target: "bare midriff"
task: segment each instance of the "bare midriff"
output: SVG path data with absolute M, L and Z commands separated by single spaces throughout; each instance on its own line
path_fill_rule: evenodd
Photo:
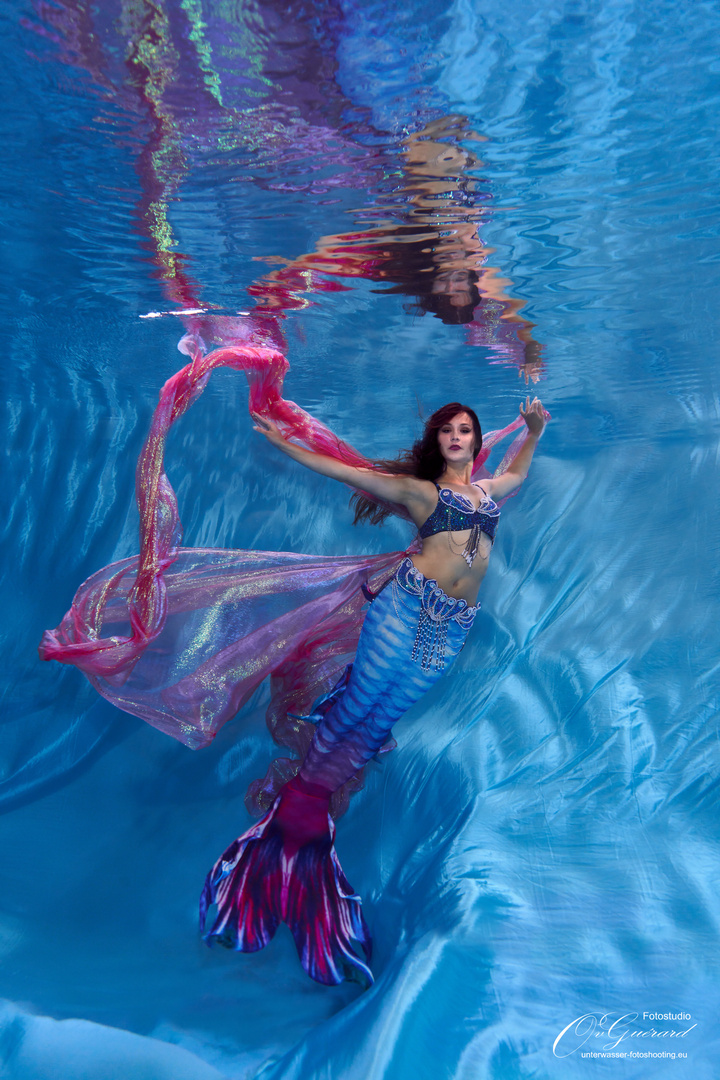
M 492 544 L 490 537 L 486 533 L 481 533 L 478 548 L 471 567 L 467 563 L 461 553 L 470 535 L 469 530 L 454 532 L 442 532 L 426 538 L 423 542 L 422 551 L 411 556 L 413 564 L 429 579 L 434 579 L 447 595 L 459 599 L 463 599 L 471 606 L 476 604 L 480 586 L 487 570 Z

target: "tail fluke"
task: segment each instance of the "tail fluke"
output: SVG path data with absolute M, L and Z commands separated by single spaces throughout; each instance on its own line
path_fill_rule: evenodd
M 291 930 L 302 965 L 312 978 L 327 985 L 334 985 L 346 980 L 372 984 L 373 977 L 369 967 L 372 945 L 370 933 L 362 913 L 360 897 L 354 893 L 343 872 L 333 846 L 334 824 L 326 840 L 316 840 L 304 845 L 289 862 L 289 880 L 283 917 Z M 353 941 L 359 944 L 365 956 L 365 961 L 353 950 Z
M 360 897 L 354 894 L 340 866 L 333 844 L 335 828 L 328 811 L 330 793 L 297 777 L 284 786 L 270 813 L 227 848 L 208 875 L 200 901 L 200 927 L 208 944 L 218 943 L 241 952 L 255 952 L 269 943 L 281 921 L 288 923 L 303 967 L 313 979 L 330 986 L 348 980 L 370 984 L 373 980 L 368 964 L 371 956 L 371 936 L 362 914 Z M 205 933 L 206 914 L 213 903 L 218 911 L 212 927 Z M 354 941 L 361 947 L 365 960 L 353 949 Z
M 254 952 L 263 948 L 271 941 L 281 920 L 281 876 L 282 838 L 269 829 L 274 808 L 265 818 L 232 843 L 217 861 L 207 876 L 200 900 L 200 929 L 209 945 L 216 941 L 228 948 L 246 952 Z M 217 905 L 217 915 L 209 932 L 204 933 L 208 909 L 213 904 Z

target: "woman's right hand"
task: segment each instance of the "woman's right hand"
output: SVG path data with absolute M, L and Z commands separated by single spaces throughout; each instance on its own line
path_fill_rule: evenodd
M 272 444 L 276 446 L 282 446 L 286 441 L 277 425 L 271 420 L 261 416 L 257 413 L 250 413 L 254 422 L 253 426 L 253 430 L 263 434 L 268 440 Z

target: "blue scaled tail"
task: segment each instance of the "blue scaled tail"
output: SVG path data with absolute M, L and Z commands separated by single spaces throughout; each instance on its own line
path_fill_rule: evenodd
M 373 980 L 369 965 L 371 957 L 371 937 L 362 912 L 360 899 L 353 891 L 342 870 L 334 848 L 335 827 L 329 814 L 330 791 L 297 777 L 285 785 L 269 814 L 230 845 L 208 874 L 200 901 L 200 927 L 209 946 L 217 941 L 225 947 L 244 952 L 256 952 L 268 944 L 282 921 L 289 926 L 303 967 L 314 980 L 330 986 L 348 980 L 370 985 Z M 218 912 L 210 929 L 205 932 L 208 909 L 214 904 Z M 353 942 L 361 947 L 365 960 L 353 949 Z

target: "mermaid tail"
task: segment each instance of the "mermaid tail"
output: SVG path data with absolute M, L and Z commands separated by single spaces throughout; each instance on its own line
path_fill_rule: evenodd
M 248 953 L 266 946 L 282 920 L 290 926 L 303 967 L 318 982 L 334 985 L 347 978 L 373 982 L 369 967 L 352 948 L 357 941 L 369 963 L 372 943 L 358 897 L 354 895 L 342 871 L 333 847 L 335 828 L 329 813 L 330 797 L 386 745 L 392 726 L 434 683 L 461 650 L 476 609 L 447 596 L 431 581 L 427 581 L 407 558 L 390 585 L 373 602 L 365 618 L 354 663 L 337 685 L 316 702 L 310 718 L 318 721 L 313 741 L 297 776 L 282 787 L 270 813 L 231 845 L 209 873 L 201 900 L 201 929 L 210 903 L 217 904 L 218 916 L 205 938 Z M 427 641 L 427 664 L 414 658 L 427 633 L 435 633 L 443 644 L 441 657 Z M 444 621 L 442 632 L 427 628 L 422 618 L 430 610 L 435 622 Z
M 258 951 L 269 943 L 282 920 L 289 926 L 303 967 L 313 979 L 330 986 L 346 979 L 371 984 L 373 980 L 368 964 L 371 956 L 371 939 L 358 896 L 354 894 L 342 870 L 334 848 L 335 827 L 329 815 L 329 790 L 296 778 L 285 785 L 271 810 L 261 821 L 232 843 L 209 872 L 200 900 L 200 928 L 204 932 L 209 906 L 215 904 L 218 912 L 212 926 L 203 936 L 209 945 L 216 941 L 228 948 L 244 952 Z M 353 950 L 353 942 L 360 944 L 365 961 Z

